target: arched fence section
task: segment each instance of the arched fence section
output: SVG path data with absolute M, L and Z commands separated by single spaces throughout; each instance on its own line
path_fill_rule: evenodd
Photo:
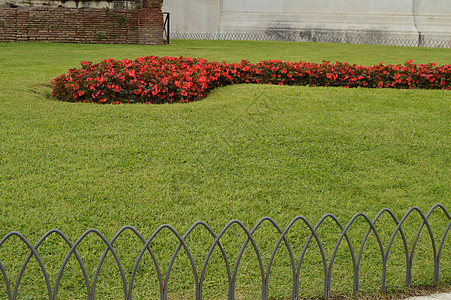
M 291 276 L 291 299 L 300 299 L 300 277 L 305 270 L 301 271 L 308 248 L 311 244 L 318 247 L 323 273 L 323 296 L 328 299 L 333 293 L 332 288 L 334 265 L 341 243 L 349 248 L 349 261 L 352 266 L 352 291 L 356 299 L 359 295 L 360 269 L 364 250 L 371 233 L 375 238 L 374 250 L 380 255 L 381 265 L 376 266 L 381 274 L 380 292 L 385 292 L 389 257 L 392 250 L 396 236 L 401 237 L 401 256 L 405 258 L 404 274 L 397 274 L 404 277 L 406 286 L 411 285 L 413 263 L 420 235 L 425 232 L 432 253 L 431 258 L 433 262 L 430 267 L 432 274 L 432 283 L 438 283 L 441 274 L 440 270 L 451 270 L 451 265 L 441 266 L 441 260 L 444 249 L 450 246 L 446 239 L 451 227 L 451 216 L 443 205 L 435 204 L 426 214 L 417 207 L 411 207 L 399 221 L 390 209 L 382 209 L 372 221 L 365 213 L 356 213 L 345 226 L 332 214 L 326 214 L 314 225 L 302 216 L 295 217 L 284 230 L 272 219 L 268 217 L 262 218 L 250 231 L 240 220 L 231 220 L 218 234 L 205 222 L 199 221 L 193 224 L 183 236 L 170 225 L 162 225 L 147 239 L 131 226 L 123 226 L 110 241 L 96 229 L 87 229 L 73 244 L 61 231 L 54 229 L 49 231 L 33 246 L 21 233 L 14 231 L 7 234 L 0 240 L 0 251 L 7 240 L 16 236 L 30 252 L 20 268 L 15 284 L 11 281 L 4 266 L 4 262 L 0 261 L 0 268 L 3 278 L 3 287 L 8 299 L 18 299 L 20 293 L 19 286 L 24 279 L 23 274 L 31 260 L 35 260 L 38 264 L 46 289 L 46 299 L 60 299 L 58 293 L 65 269 L 71 257 L 75 258 L 82 272 L 80 283 L 84 283 L 83 289 L 86 293 L 86 299 L 91 300 L 95 299 L 98 280 L 102 267 L 108 254 L 111 254 L 118 269 L 123 300 L 132 300 L 139 268 L 145 254 L 149 253 L 158 282 L 158 294 L 160 299 L 169 299 L 168 288 L 175 261 L 182 251 L 189 261 L 190 272 L 194 281 L 195 299 L 204 299 L 205 278 L 207 267 L 212 263 L 211 259 L 215 250 L 219 250 L 221 261 L 226 270 L 227 298 L 231 300 L 236 298 L 236 283 L 245 250 L 251 251 L 255 256 L 258 267 L 259 286 L 261 286 L 261 299 L 270 299 L 269 283 L 274 271 L 273 267 L 276 254 L 282 245 L 287 251 L 287 268 Z M 92 282 L 89 281 L 88 271 L 78 250 L 80 244 L 90 235 L 98 236 L 105 247 L 97 266 Z M 141 243 L 136 249 L 141 249 L 134 262 L 133 270 L 126 270 L 114 247 L 117 240 L 125 232 L 131 232 Z M 66 249 L 69 249 L 60 265 L 56 266 L 46 266 L 38 251 L 43 242 L 52 235 L 56 235 L 64 241 Z M 162 270 L 161 263 L 152 248 L 152 242 L 160 235 L 173 235 L 178 244 L 170 259 L 166 273 Z M 271 226 L 278 237 L 268 261 L 265 261 L 255 239 L 256 232 L 264 225 Z M 200 264 L 196 264 L 194 255 L 187 242 L 197 228 L 205 231 L 212 241 Z M 317 233 L 326 220 L 331 222 L 340 233 L 333 248 L 331 256 L 327 258 L 325 243 Z M 245 235 L 245 241 L 235 252 L 234 261 L 226 249 L 221 239 L 230 231 L 233 226 Z M 296 225 L 305 226 L 308 236 L 299 257 L 294 254 L 293 244 L 288 237 Z M 377 225 L 383 215 L 388 216 L 394 230 L 389 237 L 389 243 L 384 245 Z M 357 222 L 363 222 L 366 228 L 362 232 L 361 244 L 352 244 L 350 228 Z M 446 224 L 443 228 L 431 227 L 430 218 L 434 211 L 442 217 L 441 223 Z M 417 231 L 406 220 L 413 215 L 418 215 L 420 219 Z M 49 278 L 48 268 L 59 270 L 53 286 Z M 414 231 L 413 243 L 409 245 L 405 232 L 407 226 Z M 126 274 L 131 274 L 128 281 Z

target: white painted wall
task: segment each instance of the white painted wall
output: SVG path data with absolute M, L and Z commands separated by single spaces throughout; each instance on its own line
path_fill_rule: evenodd
M 162 8 L 163 12 L 170 12 L 171 20 L 171 32 L 188 33 L 218 33 L 221 16 L 221 0 L 165 0 Z
M 418 40 L 420 33 L 424 39 L 433 38 L 451 40 L 451 0 L 164 0 L 163 11 L 171 12 L 171 32 L 184 34 L 205 33 L 250 33 L 283 35 L 290 40 L 317 40 L 323 37 L 331 37 L 341 41 L 356 37 L 380 40 L 396 39 L 401 40 Z
M 451 35 L 451 0 L 413 0 L 413 9 L 415 17 L 415 21 L 417 29 L 425 36 L 436 36 Z
M 410 12 L 412 8 L 412 0 L 332 0 L 243 0 L 223 0 L 223 7 L 224 11 L 233 12 L 310 12 L 317 13 L 321 12 L 334 13 L 380 13 L 386 12 L 391 13 L 395 10 L 401 13 Z

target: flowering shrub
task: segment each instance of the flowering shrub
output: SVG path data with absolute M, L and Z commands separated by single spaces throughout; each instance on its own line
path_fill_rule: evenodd
M 291 85 L 358 87 L 411 89 L 415 88 L 432 89 L 451 89 L 451 65 L 438 66 L 434 63 L 428 64 L 413 64 L 411 60 L 402 65 L 390 65 L 360 66 L 353 64 L 338 62 L 334 63 L 324 62 L 320 64 L 303 62 L 294 63 L 277 60 L 262 61 L 256 64 L 244 60 L 240 63 L 210 62 L 200 59 L 149 56 L 132 61 L 125 59 L 121 61 L 108 59 L 96 64 L 84 61 L 79 69 L 70 69 L 67 74 L 60 75 L 52 81 L 53 87 L 52 95 L 59 100 L 75 102 L 114 103 L 164 103 L 196 101 L 205 97 L 209 91 L 217 87 L 233 84 L 247 83 Z

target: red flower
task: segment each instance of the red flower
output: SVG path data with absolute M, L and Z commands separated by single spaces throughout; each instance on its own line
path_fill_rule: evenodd
M 338 62 L 332 64 L 324 61 L 320 64 L 303 62 L 295 63 L 269 60 L 253 64 L 246 60 L 232 64 L 209 62 L 203 59 L 181 57 L 177 58 L 148 56 L 131 61 L 126 59 L 121 61 L 107 59 L 97 64 L 85 61 L 79 69 L 70 69 L 67 74 L 61 75 L 51 82 L 53 86 L 52 95 L 59 100 L 72 101 L 91 101 L 97 103 L 158 103 L 178 101 L 182 102 L 195 101 L 208 95 L 209 91 L 219 86 L 242 83 L 257 83 L 285 85 L 331 86 L 379 88 L 424 88 L 451 89 L 451 65 L 439 67 L 434 63 L 423 65 L 415 65 L 411 60 L 406 62 L 404 66 L 380 64 L 366 67 L 353 64 Z

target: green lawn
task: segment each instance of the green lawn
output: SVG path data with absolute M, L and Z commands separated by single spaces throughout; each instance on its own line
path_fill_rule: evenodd
M 451 64 L 451 50 L 381 46 L 277 42 L 203 41 L 175 41 L 170 45 L 159 47 L 131 45 L 86 45 L 35 43 L 0 43 L 0 180 L 1 236 L 16 229 L 35 244 L 48 229 L 59 228 L 74 242 L 87 228 L 97 228 L 110 240 L 123 225 L 133 225 L 147 240 L 160 224 L 172 224 L 182 235 L 195 221 L 204 220 L 218 233 L 231 219 L 238 219 L 251 229 L 261 217 L 270 216 L 283 228 L 296 216 L 303 215 L 314 225 L 325 213 L 333 213 L 345 225 L 356 212 L 364 212 L 372 219 L 383 207 L 391 208 L 399 220 L 410 207 L 417 206 L 426 213 L 434 203 L 442 203 L 451 211 L 451 92 L 447 91 L 289 87 L 246 85 L 231 86 L 215 90 L 205 99 L 196 103 L 165 105 L 100 105 L 57 102 L 51 98 L 49 80 L 88 60 L 97 62 L 104 58 L 134 58 L 147 55 L 200 57 L 217 61 L 276 59 L 295 61 L 343 61 L 367 65 L 382 62 L 396 64 L 412 59 L 417 63 Z M 365 249 L 361 272 L 361 291 L 376 297 L 380 284 L 380 264 L 375 237 Z M 322 292 L 322 268 L 318 248 L 310 247 L 301 281 L 301 294 L 306 297 L 320 296 Z M 237 293 L 243 299 L 256 299 L 259 295 L 259 277 L 256 260 L 249 246 L 240 269 Z M 432 252 L 428 236 L 424 231 L 415 254 L 413 280 L 415 286 L 430 285 L 432 280 Z M 193 278 L 185 255 L 176 261 L 171 278 L 169 299 L 193 298 Z M 285 299 L 291 297 L 290 273 L 286 250 L 282 249 L 277 257 L 270 280 L 270 297 Z M 352 278 L 348 248 L 343 243 L 334 266 L 332 295 L 349 295 L 352 291 Z M 399 237 L 390 256 L 387 286 L 390 295 L 404 292 L 405 259 Z M 226 275 L 216 252 L 204 285 L 205 299 L 224 299 L 227 292 Z M 110 256 L 96 288 L 97 299 L 119 299 L 122 294 L 118 273 Z M 157 299 L 158 285 L 148 256 L 139 271 L 133 299 Z M 75 260 L 71 261 L 59 292 L 60 299 L 84 299 L 83 281 Z M 67 250 L 56 237 L 51 239 L 39 249 L 53 282 Z M 27 251 L 15 238 L 0 249 L 0 259 L 14 280 Z M 36 264 L 32 263 L 18 292 L 22 299 L 42 299 L 46 290 Z M 137 238 L 127 233 L 118 243 L 119 256 L 130 273 L 141 245 Z M 87 265 L 91 281 L 104 246 L 92 235 L 80 248 Z M 165 270 L 176 244 L 175 238 L 163 234 L 152 245 Z M 205 232 L 198 229 L 189 241 L 199 269 L 211 241 Z M 266 225 L 255 234 L 266 265 L 278 235 Z M 448 235 L 441 261 L 441 280 L 446 289 L 451 285 L 451 234 Z M 326 245 L 329 260 L 340 231 L 330 221 L 317 232 Z M 225 250 L 235 257 L 246 237 L 236 226 L 224 238 Z M 289 235 L 298 258 L 308 234 L 307 228 L 297 225 Z M 437 212 L 431 220 L 436 240 L 440 240 L 447 222 L 443 213 Z M 410 247 L 421 221 L 417 213 L 406 222 L 406 232 Z M 395 226 L 385 217 L 379 226 L 385 247 Z M 362 220 L 350 229 L 358 252 L 358 243 L 367 228 Z M 7 297 L 3 288 L 0 297 Z

